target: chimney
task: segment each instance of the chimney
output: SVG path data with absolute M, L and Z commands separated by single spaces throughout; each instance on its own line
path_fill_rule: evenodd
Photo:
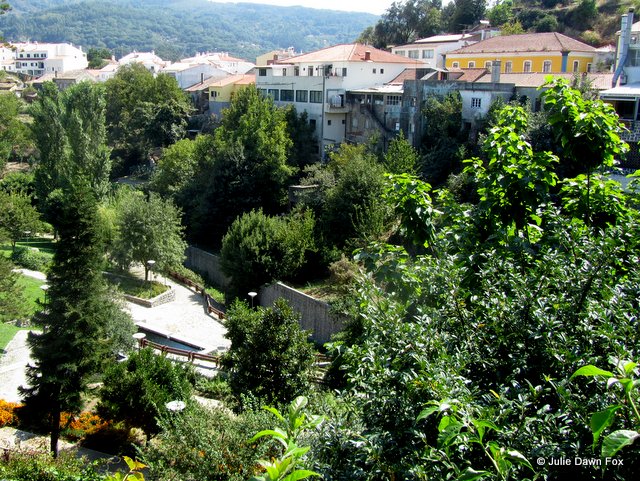
M 501 61 L 499 60 L 495 60 L 492 62 L 491 69 L 491 82 L 494 83 L 499 83 L 500 81 Z
M 365 50 L 365 55 L 364 60 L 366 61 L 370 61 L 371 59 L 371 52 L 372 51 L 368 50 L 366 52 Z
M 616 86 L 619 78 L 621 77 L 627 59 L 633 22 L 634 12 L 634 8 L 629 8 L 627 15 L 622 15 L 621 20 L 620 38 L 618 44 L 616 64 L 612 81 L 612 87 Z

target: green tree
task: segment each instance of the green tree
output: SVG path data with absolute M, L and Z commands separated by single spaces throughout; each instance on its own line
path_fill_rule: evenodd
M 16 249 L 16 242 L 22 238 L 26 237 L 26 232 L 35 233 L 40 225 L 39 214 L 32 204 L 32 200 L 28 195 L 21 193 L 6 193 L 0 190 L 0 231 L 4 231 L 11 242 L 14 253 Z
M 122 206 L 116 222 L 117 235 L 114 244 L 112 255 L 121 266 L 128 267 L 135 262 L 143 265 L 145 269 L 145 280 L 148 279 L 149 261 L 154 260 L 158 270 L 166 271 L 175 266 L 181 265 L 184 259 L 184 253 L 187 246 L 182 235 L 183 229 L 180 217 L 180 212 L 170 200 L 164 200 L 155 194 L 151 194 L 148 199 L 137 193 L 127 197 L 126 203 Z
M 45 83 L 37 102 L 32 106 L 31 113 L 33 117 L 32 131 L 39 154 L 35 175 L 36 189 L 39 202 L 46 204 L 50 195 L 57 189 L 65 189 L 75 182 L 87 182 L 99 198 L 104 197 L 109 190 L 109 176 L 111 169 L 110 151 L 106 144 L 105 111 L 106 105 L 102 86 L 86 82 L 79 83 L 60 93 L 52 82 Z
M 121 158 L 120 172 L 126 172 L 129 167 L 145 162 L 151 149 L 172 144 L 186 135 L 187 117 L 191 110 L 190 102 L 173 77 L 162 74 L 155 76 L 140 64 L 132 64 L 119 69 L 116 75 L 105 83 L 107 104 L 106 117 L 110 143 L 114 148 L 114 155 Z
M 244 302 L 236 301 L 229 310 L 226 323 L 227 331 L 226 336 L 232 344 L 222 361 L 231 371 L 230 383 L 236 394 L 249 392 L 268 403 L 279 402 L 287 402 L 306 392 L 309 387 L 311 370 L 314 358 L 313 346 L 307 341 L 307 334 L 300 329 L 298 316 L 284 300 L 280 299 L 270 308 L 259 307 L 255 310 L 249 308 Z
M 105 48 L 89 48 L 87 52 L 87 59 L 89 63 L 89 68 L 94 69 L 100 69 L 107 65 L 107 61 L 112 58 L 112 54 L 110 50 Z
M 60 416 L 63 411 L 73 414 L 79 412 L 83 404 L 82 395 L 86 391 L 88 378 L 99 368 L 105 357 L 111 353 L 111 342 L 106 336 L 113 312 L 109 307 L 112 301 L 102 277 L 104 254 L 96 228 L 96 202 L 90 189 L 86 186 L 81 186 L 67 190 L 56 216 L 56 227 L 60 236 L 48 278 L 47 305 L 41 316 L 43 333 L 30 332 L 28 341 L 35 364 L 27 367 L 28 386 L 20 388 L 25 404 L 26 418 L 39 425 L 51 435 L 51 452 L 57 457 L 60 431 Z
M 0 254 L 0 322 L 21 318 L 25 314 L 26 302 L 23 293 L 23 289 L 18 283 L 19 275 L 11 271 L 14 267 L 10 260 Z
M 419 156 L 417 152 L 405 138 L 401 130 L 399 135 L 392 140 L 387 151 L 384 155 L 384 164 L 388 173 L 397 174 L 407 173 L 412 174 L 416 173 Z
M 489 19 L 491 27 L 499 27 L 510 22 L 513 17 L 513 4 L 512 0 L 498 0 L 495 4 L 487 13 L 487 18 Z
M 314 249 L 314 219 L 311 211 L 303 212 L 297 211 L 286 217 L 268 217 L 260 211 L 252 211 L 237 218 L 231 226 L 222 241 L 221 258 L 221 266 L 225 274 L 231 278 L 230 297 L 243 297 L 248 291 L 258 289 L 261 285 L 276 280 L 284 280 L 293 278 L 305 264 L 308 252 Z
M 154 354 L 153 349 L 147 348 L 131 354 L 126 361 L 119 363 L 112 363 L 105 373 L 97 412 L 109 419 L 123 420 L 130 427 L 141 427 L 149 437 L 159 432 L 158 418 L 166 411 L 166 403 L 173 401 L 189 402 L 192 389 L 185 368 L 164 356 Z
M 291 141 L 290 151 L 287 154 L 287 164 L 292 167 L 299 169 L 303 169 L 306 165 L 310 165 L 319 161 L 319 155 L 317 151 L 317 140 L 315 137 L 315 128 L 310 123 L 308 119 L 308 113 L 304 111 L 298 115 L 296 107 L 292 105 L 284 109 L 284 115 L 287 126 L 287 133 Z
M 19 119 L 19 115 L 21 108 L 21 101 L 12 94 L 0 94 L 0 173 L 2 173 L 6 163 L 11 157 L 15 153 L 28 147 L 29 143 L 27 136 L 28 129 L 24 123 Z
M 466 28 L 470 28 L 483 19 L 485 12 L 485 0 L 455 0 L 452 2 L 454 5 L 453 14 L 449 21 L 449 31 L 454 32 L 461 32 Z

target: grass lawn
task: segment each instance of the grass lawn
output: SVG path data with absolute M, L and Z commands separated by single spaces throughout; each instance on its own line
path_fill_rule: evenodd
M 16 243 L 16 247 L 27 247 L 36 248 L 52 259 L 55 251 L 55 243 L 52 239 L 44 238 L 34 237 L 26 240 L 19 241 Z M 10 257 L 12 253 L 11 243 L 8 242 L 0 245 L 0 255 L 4 255 L 6 257 Z
M 36 300 L 44 301 L 44 292 L 40 287 L 47 282 L 45 281 L 29 277 L 29 276 L 21 275 L 19 279 L 18 283 L 23 289 L 23 293 L 27 301 L 29 316 L 36 312 L 39 308 Z
M 15 335 L 20 329 L 10 324 L 0 323 L 0 354 L 9 342 Z
M 303 286 L 293 286 L 298 290 L 310 296 L 324 301 L 329 303 L 338 299 L 344 292 L 340 287 L 330 283 L 328 279 L 327 279 L 310 282 Z
M 108 282 L 116 286 L 125 294 L 145 299 L 150 299 L 159 295 L 168 290 L 168 287 L 156 281 L 146 282 L 143 280 L 127 276 L 113 275 L 107 275 L 106 278 Z

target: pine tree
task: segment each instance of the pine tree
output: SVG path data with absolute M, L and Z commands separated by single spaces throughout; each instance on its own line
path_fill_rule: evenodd
M 111 301 L 102 278 L 103 253 L 96 221 L 96 201 L 89 187 L 74 187 L 66 191 L 56 216 L 56 227 L 60 237 L 49 275 L 48 301 L 43 318 L 43 332 L 39 334 L 31 333 L 28 342 L 31 348 L 35 366 L 28 366 L 27 373 L 30 386 L 21 388 L 25 404 L 25 412 L 30 419 L 35 420 L 51 435 L 51 450 L 55 458 L 60 434 L 60 417 L 62 412 L 77 413 L 82 406 L 81 396 L 85 390 L 88 376 L 94 373 L 107 353 L 105 337 L 113 312 Z

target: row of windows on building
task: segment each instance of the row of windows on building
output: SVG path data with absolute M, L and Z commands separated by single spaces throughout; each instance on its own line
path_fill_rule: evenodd
M 279 89 L 257 89 L 264 96 L 270 96 L 276 101 L 280 101 L 304 103 L 322 103 L 323 99 L 322 91 L 313 90 L 309 91 L 305 90 Z M 402 101 L 402 95 L 386 95 L 384 104 L 389 105 L 400 105 Z M 342 106 L 342 101 L 339 105 Z
M 543 63 L 543 73 L 552 73 L 552 60 L 545 60 Z M 523 63 L 523 73 L 531 73 L 533 63 L 529 60 L 525 60 Z M 504 64 L 504 68 L 503 73 L 513 73 L 513 61 L 506 61 Z M 572 66 L 572 72 L 578 72 L 580 64 L 578 60 L 574 60 Z M 474 61 L 469 61 L 466 68 L 476 68 L 476 62 Z M 491 69 L 492 65 L 492 61 L 485 61 L 484 68 Z M 460 62 L 452 62 L 452 68 L 460 68 Z M 587 71 L 591 73 L 592 64 L 587 62 Z
M 48 57 L 46 53 L 34 53 L 33 56 L 30 54 L 19 53 L 19 58 L 44 58 Z
M 397 50 L 396 53 L 398 55 L 407 57 L 412 59 L 416 59 L 420 58 L 425 59 L 432 59 L 434 56 L 434 49 L 429 49 L 421 50 L 413 49 L 411 50 Z
M 36 67 L 42 69 L 44 68 L 44 64 L 40 62 L 16 62 L 16 68 L 32 67 Z
M 325 76 L 330 76 L 347 77 L 347 67 L 333 69 L 331 66 L 309 66 L 302 68 L 303 76 L 321 76 L 323 67 Z M 284 68 L 280 70 L 274 71 L 274 76 L 287 76 L 287 69 Z M 258 68 L 258 76 L 263 77 L 267 77 L 267 68 Z M 375 74 L 379 73 L 384 75 L 384 68 L 373 68 L 371 73 Z M 293 73 L 295 77 L 300 76 L 300 67 L 295 65 Z

